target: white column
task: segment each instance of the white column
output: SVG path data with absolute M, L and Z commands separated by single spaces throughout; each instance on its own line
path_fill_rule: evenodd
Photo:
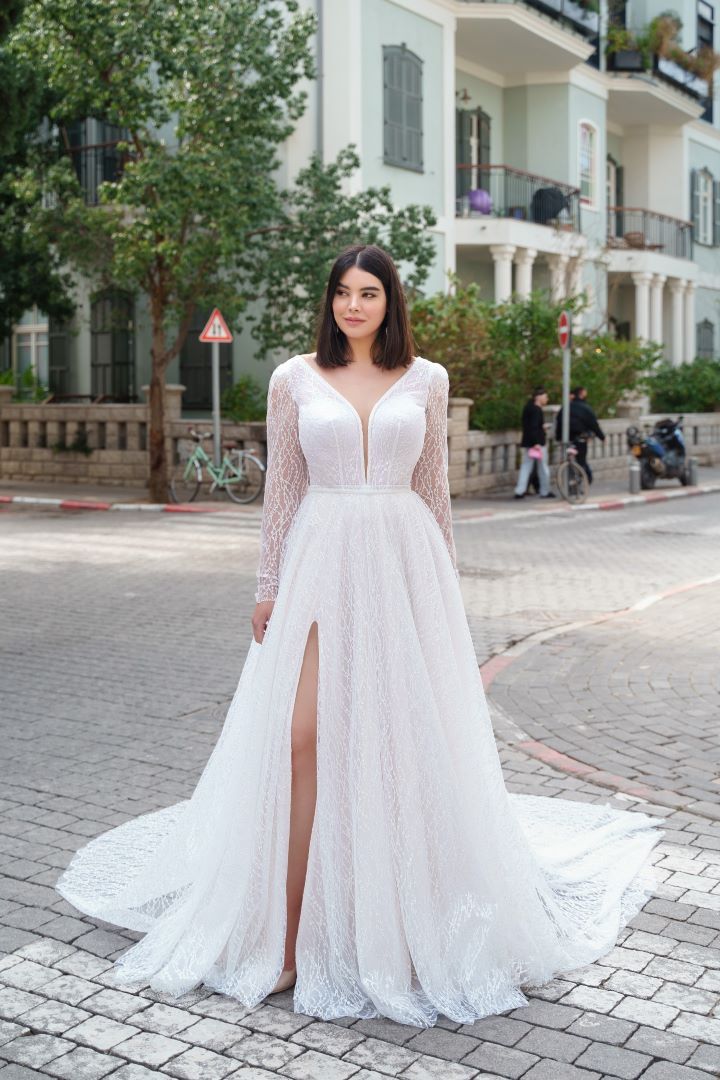
M 643 341 L 647 341 L 649 337 L 649 287 L 653 276 L 648 272 L 636 272 L 631 275 L 635 288 L 635 337 Z
M 515 255 L 516 279 L 516 286 L 515 291 L 518 297 L 525 299 L 529 296 L 532 290 L 532 271 L 534 262 L 537 255 L 537 250 L 532 248 L 518 249 Z
M 508 301 L 512 294 L 512 260 L 516 249 L 514 245 L 507 244 L 503 245 L 494 245 L 489 248 L 494 262 L 494 276 L 495 298 L 496 303 Z
M 547 261 L 551 274 L 551 297 L 554 302 L 558 302 L 564 299 L 567 294 L 565 281 L 566 273 L 566 269 L 569 259 L 568 255 L 558 254 L 547 256 Z
M 579 254 L 570 261 L 568 269 L 568 284 L 567 293 L 568 297 L 577 297 L 583 290 L 583 276 L 584 258 L 582 254 Z M 577 334 L 582 330 L 582 311 L 576 311 L 573 317 L 573 329 Z
M 682 364 L 684 341 L 684 294 L 686 283 L 684 279 L 672 279 L 669 284 L 672 297 L 672 335 L 671 362 L 676 365 Z
M 650 310 L 650 336 L 651 340 L 661 345 L 663 344 L 663 293 L 666 280 L 666 275 L 655 274 L 652 279 L 651 287 Z
M 695 282 L 688 281 L 686 286 L 685 295 L 685 306 L 684 317 L 685 321 L 684 332 L 685 341 L 684 352 L 684 358 L 685 362 L 691 362 L 695 359 L 696 351 L 696 332 L 695 309 Z

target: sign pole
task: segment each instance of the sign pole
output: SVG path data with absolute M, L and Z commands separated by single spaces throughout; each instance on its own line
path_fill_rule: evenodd
M 231 343 L 233 338 L 219 309 L 215 308 L 199 338 L 200 342 L 211 343 L 211 377 L 212 399 L 213 441 L 213 464 L 218 470 L 221 466 L 222 457 L 221 436 L 220 389 L 220 358 L 219 349 L 220 343 Z
M 212 381 L 212 405 L 213 427 L 213 456 L 215 468 L 220 468 L 222 458 L 221 449 L 221 426 L 220 403 L 220 384 L 219 341 L 213 341 L 211 345 Z
M 571 362 L 572 328 L 569 311 L 562 311 L 558 321 L 558 340 L 562 350 L 563 366 L 562 413 L 562 433 L 563 457 L 569 444 L 570 420 L 570 382 Z

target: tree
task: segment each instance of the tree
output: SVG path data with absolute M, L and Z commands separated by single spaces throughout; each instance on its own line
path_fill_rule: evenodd
M 40 153 L 14 180 L 28 202 L 37 207 L 35 226 L 52 239 L 56 253 L 100 288 L 110 285 L 147 294 L 152 329 L 149 452 L 151 496 L 160 502 L 168 498 L 168 473 L 164 436 L 165 372 L 182 347 L 196 307 L 217 304 L 234 321 L 246 302 L 239 281 L 248 232 L 271 223 L 278 209 L 273 173 L 278 164 L 277 147 L 289 135 L 304 106 L 305 94 L 297 84 L 313 75 L 310 39 L 316 25 L 312 13 L 300 13 L 297 0 L 216 0 L 208 6 L 193 0 L 145 0 L 139 8 L 117 0 L 28 0 L 24 16 L 11 41 L 16 58 L 42 72 L 53 95 L 48 116 L 55 128 L 55 145 L 62 151 L 71 122 L 92 116 L 122 129 L 124 136 L 117 148 L 124 158 L 121 175 L 100 187 L 100 208 L 87 206 L 69 155 Z
M 341 151 L 335 161 L 325 166 L 316 155 L 297 176 L 294 186 L 280 197 L 277 224 L 254 234 L 246 251 L 245 270 L 249 286 L 254 288 L 256 298 L 268 297 L 259 314 L 247 316 L 253 325 L 252 336 L 260 343 L 259 356 L 280 348 L 290 353 L 305 352 L 313 343 L 316 317 L 323 297 L 330 266 L 341 249 L 352 243 L 376 243 L 386 247 L 404 270 L 409 291 L 419 288 L 426 280 L 436 255 L 434 240 L 428 230 L 437 222 L 431 208 L 414 205 L 394 208 L 389 187 L 369 188 L 352 195 L 344 195 L 344 184 L 361 164 L 353 145 Z
M 37 130 L 49 104 L 48 90 L 36 68 L 15 54 L 8 44 L 8 38 L 22 16 L 22 0 L 0 0 L 0 115 L 3 119 L 0 128 L 0 340 L 6 338 L 24 312 L 35 305 L 51 317 L 66 319 L 72 312 L 69 277 L 63 270 L 56 255 L 48 248 L 47 237 L 34 219 L 34 212 L 38 204 L 37 196 L 28 201 L 26 189 L 16 184 L 16 172 L 26 166 L 33 149 Z

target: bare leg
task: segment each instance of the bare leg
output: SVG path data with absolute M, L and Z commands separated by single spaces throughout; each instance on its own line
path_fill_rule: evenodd
M 287 880 L 287 930 L 285 948 L 284 969 L 295 968 L 295 948 L 307 868 L 310 840 L 315 810 L 317 782 L 317 704 L 319 659 L 318 638 L 318 625 L 314 621 L 309 632 L 300 674 L 293 713 L 291 738 L 292 760 L 291 804 Z

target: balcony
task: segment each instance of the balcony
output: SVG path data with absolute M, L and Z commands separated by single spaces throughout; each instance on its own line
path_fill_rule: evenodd
M 504 165 L 461 164 L 457 166 L 456 195 L 456 216 L 460 218 L 502 218 L 551 228 L 563 232 L 580 232 L 580 190 L 564 183 Z
M 692 260 L 692 226 L 690 222 L 639 208 L 617 207 L 609 207 L 607 222 L 607 245 L 609 249 L 634 252 L 653 252 L 680 259 Z
M 461 0 L 456 9 L 457 15 L 456 51 L 459 57 L 508 78 L 522 78 L 533 72 L 567 72 L 596 53 L 598 16 L 581 0 Z

